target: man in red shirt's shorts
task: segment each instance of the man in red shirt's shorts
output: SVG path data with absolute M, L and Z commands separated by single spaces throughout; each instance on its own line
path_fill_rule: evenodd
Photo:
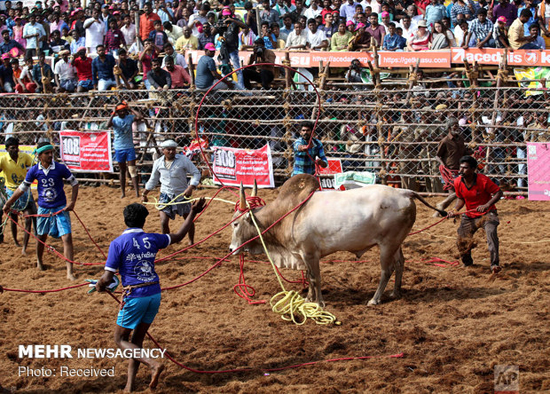
M 496 208 L 494 204 L 499 201 L 503 194 L 499 187 L 485 175 L 476 173 L 477 162 L 472 156 L 465 156 L 460 159 L 459 176 L 454 182 L 457 199 L 454 210 L 448 212 L 448 217 L 454 217 L 461 208 L 466 204 L 466 211 L 461 217 L 461 222 L 459 227 L 457 244 L 464 266 L 474 265 L 471 254 L 473 234 L 482 226 L 486 233 L 488 248 L 490 253 L 491 269 L 493 273 L 498 273 L 502 269 L 499 265 L 499 242 L 497 232 L 499 220 Z

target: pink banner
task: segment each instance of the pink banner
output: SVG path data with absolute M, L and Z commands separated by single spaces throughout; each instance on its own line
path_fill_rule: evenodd
M 215 147 L 213 164 L 214 178 L 214 183 L 235 186 L 239 186 L 242 181 L 243 186 L 252 187 L 255 179 L 259 187 L 272 188 L 275 186 L 274 179 L 271 152 L 270 148 L 267 143 L 263 148 L 256 150 L 231 148 L 225 147 Z
M 536 201 L 550 201 L 550 143 L 527 143 L 527 155 L 528 177 L 528 199 Z
M 65 130 L 59 132 L 60 136 L 60 146 L 61 158 L 66 165 L 73 171 L 92 172 L 113 172 L 110 132 L 105 131 L 82 132 Z

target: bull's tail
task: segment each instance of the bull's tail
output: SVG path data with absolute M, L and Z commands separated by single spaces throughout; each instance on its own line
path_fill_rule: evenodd
M 411 191 L 409 191 L 410 193 L 410 197 L 413 198 L 417 199 L 425 205 L 430 208 L 438 212 L 442 217 L 446 217 L 447 216 L 447 212 L 443 210 L 436 208 L 429 204 L 422 196 L 415 192 Z

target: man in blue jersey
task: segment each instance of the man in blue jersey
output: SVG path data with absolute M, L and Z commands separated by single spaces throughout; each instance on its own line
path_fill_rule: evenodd
M 139 197 L 138 173 L 136 166 L 136 155 L 134 147 L 132 126 L 134 122 L 141 122 L 142 116 L 138 113 L 130 108 L 124 101 L 117 105 L 108 122 L 107 127 L 113 127 L 114 140 L 115 158 L 119 165 L 120 172 L 119 176 L 121 189 L 121 198 L 125 198 L 126 176 L 126 169 L 127 167 L 131 178 L 136 197 Z
M 23 182 L 4 205 L 4 213 L 8 214 L 15 201 L 29 190 L 34 180 L 38 180 L 38 215 L 42 215 L 37 218 L 36 230 L 38 237 L 42 242 L 37 242 L 37 265 L 40 270 L 44 270 L 43 261 L 44 244 L 49 234 L 56 238 L 62 237 L 65 258 L 73 262 L 73 247 L 70 217 L 68 212 L 73 210 L 78 196 L 78 182 L 66 166 L 53 160 L 54 148 L 49 142 L 40 142 L 37 147 L 36 152 L 39 162 L 30 168 Z M 63 179 L 67 179 L 72 187 L 71 200 L 68 205 L 64 189 Z M 67 279 L 75 280 L 72 262 L 67 262 Z
M 175 234 L 166 234 L 144 233 L 143 228 L 149 211 L 142 205 L 135 203 L 127 206 L 124 210 L 124 220 L 128 228 L 117 238 L 110 245 L 104 273 L 97 283 L 95 288 L 100 292 L 105 290 L 113 280 L 114 274 L 119 271 L 124 289 L 122 306 L 119 312 L 115 329 L 115 341 L 118 347 L 123 350 L 129 349 L 135 351 L 141 349 L 144 338 L 158 311 L 161 298 L 161 288 L 154 264 L 156 253 L 171 244 L 180 242 L 192 226 L 195 216 L 203 210 L 205 205 L 205 199 L 201 198 L 193 203 L 189 214 L 180 229 Z M 127 384 L 124 390 L 130 392 L 134 389 L 135 378 L 141 361 L 151 369 L 151 380 L 149 387 L 153 390 L 157 385 L 164 366 L 153 359 L 143 356 L 138 358 L 132 358 L 129 363 Z

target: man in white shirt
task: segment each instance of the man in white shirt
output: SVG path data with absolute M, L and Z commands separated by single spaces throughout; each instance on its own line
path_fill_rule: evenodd
M 132 22 L 131 24 L 131 19 L 129 15 L 124 16 L 124 24 L 120 29 L 124 37 L 127 46 L 129 47 L 136 42 L 136 30 L 135 26 Z
M 42 25 L 36 22 L 36 16 L 31 13 L 29 17 L 29 22 L 24 26 L 23 33 L 23 38 L 26 39 L 26 58 L 30 57 L 37 56 L 40 48 L 40 43 L 41 39 L 47 35 Z
M 210 11 L 210 7 L 209 4 L 202 4 L 199 12 L 194 14 L 190 16 L 188 24 L 188 27 L 192 29 L 192 35 L 198 37 L 199 35 L 197 24 L 202 25 L 203 25 L 208 22 L 208 17 L 207 19 L 206 14 Z
M 54 67 L 54 76 L 57 87 L 56 88 L 56 92 L 74 92 L 76 88 L 77 84 L 76 71 L 69 58 L 70 50 L 63 50 L 59 52 L 59 56 L 61 56 L 61 60 L 57 61 Z
M 311 18 L 308 22 L 307 43 L 306 45 L 308 49 L 316 51 L 320 51 L 325 50 L 328 46 L 328 41 L 324 32 L 318 29 L 316 20 Z
M 317 18 L 322 13 L 322 9 L 315 1 L 311 1 L 310 7 L 304 12 L 304 15 L 308 20 Z
M 406 15 L 401 19 L 401 23 L 396 23 L 396 27 L 401 27 L 403 32 L 402 36 L 408 41 L 409 39 L 413 37 L 416 32 L 417 32 L 418 28 L 416 25 L 413 25 L 410 16 Z
M 143 203 L 148 201 L 147 195 L 155 188 L 160 180 L 161 185 L 159 203 L 164 204 L 171 203 L 159 211 L 162 230 L 162 234 L 169 234 L 169 219 L 175 220 L 176 214 L 185 219 L 190 211 L 190 204 L 184 201 L 189 198 L 199 184 L 201 177 L 201 173 L 189 159 L 183 155 L 176 155 L 177 144 L 172 140 L 166 140 L 161 145 L 164 155 L 154 162 L 150 180 L 146 183 L 142 198 Z M 194 242 L 194 236 L 195 230 L 194 225 L 189 229 L 189 240 L 192 245 Z M 187 178 L 188 173 L 193 177 L 188 185 Z
M 173 45 L 175 45 L 175 44 L 180 37 L 183 36 L 183 29 L 180 27 L 176 25 L 171 24 L 169 21 L 163 23 L 164 32 L 165 32 L 168 37 L 169 42 Z
M 85 20 L 83 26 L 86 30 L 86 47 L 88 54 L 96 54 L 96 47 L 103 44 L 104 34 L 104 24 L 99 15 L 99 11 L 95 8 L 92 12 L 92 17 Z
M 307 35 L 305 31 L 304 32 L 302 26 L 299 22 L 294 24 L 294 30 L 289 33 L 285 45 L 285 49 L 294 50 L 302 50 L 306 49 L 307 39 Z
M 468 44 L 464 42 L 464 40 L 468 35 L 469 29 L 469 24 L 467 20 L 466 19 L 462 19 L 459 23 L 454 29 L 453 33 L 454 33 L 456 43 L 458 47 L 462 47 Z

